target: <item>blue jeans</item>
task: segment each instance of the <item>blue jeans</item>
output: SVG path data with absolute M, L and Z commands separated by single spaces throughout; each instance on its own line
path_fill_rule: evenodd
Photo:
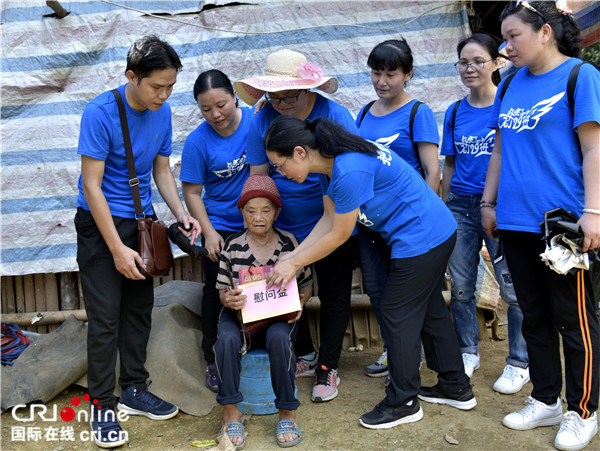
M 481 200 L 481 195 L 465 196 L 450 192 L 447 198 L 446 204 L 453 214 L 458 226 L 457 242 L 448 264 L 452 284 L 450 305 L 462 353 L 478 353 L 478 323 L 476 313 L 476 301 L 475 294 L 479 256 L 483 240 L 492 259 L 496 255 L 500 240 L 490 238 L 485 234 L 481 222 L 481 213 L 479 204 Z M 527 346 L 522 334 L 523 315 L 515 294 L 511 276 L 505 258 L 494 266 L 495 275 L 499 285 L 501 297 L 508 305 L 507 317 L 508 325 L 509 354 L 506 359 L 506 363 L 517 367 L 528 368 L 528 361 Z

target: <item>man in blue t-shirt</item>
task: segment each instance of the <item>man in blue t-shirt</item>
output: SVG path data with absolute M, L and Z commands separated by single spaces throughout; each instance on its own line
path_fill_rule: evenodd
M 148 373 L 144 367 L 154 301 L 152 279 L 143 277 L 138 267 L 144 264 L 138 252 L 138 228 L 117 101 L 113 92 L 105 92 L 90 102 L 83 111 L 78 148 L 82 169 L 78 184 L 79 192 L 75 222 L 77 233 L 77 257 L 88 319 L 88 380 L 90 397 L 94 400 L 90 422 L 95 443 L 104 448 L 121 446 L 127 442 L 127 434 L 122 431 L 115 415 L 115 365 L 118 351 L 120 358 L 119 382 L 122 392 L 117 408 L 131 415 L 142 415 L 155 420 L 167 419 L 176 415 L 179 409 L 148 391 Z M 155 36 L 147 36 L 135 42 L 127 53 L 126 84 L 118 88 L 124 104 L 144 215 L 153 215 L 151 180 L 153 176 L 162 197 L 178 221 L 184 224 L 193 242 L 200 232 L 199 223 L 187 213 L 181 201 L 169 164 L 172 134 L 170 106 L 166 103 L 182 65 L 178 56 L 172 47 Z

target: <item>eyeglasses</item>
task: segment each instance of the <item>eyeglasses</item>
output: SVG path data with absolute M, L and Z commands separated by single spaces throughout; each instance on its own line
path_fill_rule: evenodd
M 525 7 L 526 8 L 532 12 L 539 15 L 544 21 L 546 20 L 543 14 L 526 1 L 522 0 L 517 0 L 519 1 L 514 1 L 510 3 L 510 8 L 509 10 L 513 11 L 517 9 L 521 6 Z
M 287 104 L 292 104 L 297 102 L 299 97 L 302 93 L 302 90 L 299 90 L 297 94 L 293 96 L 284 97 L 282 98 L 276 97 L 272 97 L 269 93 L 265 93 L 265 97 L 268 102 L 273 105 L 279 105 L 282 101 Z
M 454 64 L 455 68 L 460 71 L 465 71 L 470 67 L 474 70 L 482 70 L 484 67 L 485 63 L 492 61 L 494 60 L 492 59 L 489 60 L 468 62 L 460 61 Z
M 281 173 L 279 174 L 283 173 L 281 171 L 283 168 L 289 157 L 286 157 L 281 165 L 277 165 L 273 164 L 275 171 Z

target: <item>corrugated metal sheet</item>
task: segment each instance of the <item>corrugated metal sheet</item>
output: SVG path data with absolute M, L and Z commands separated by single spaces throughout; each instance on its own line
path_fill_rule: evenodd
M 456 43 L 469 33 L 465 5 L 459 2 L 341 1 L 258 1 L 229 6 L 223 1 L 211 2 L 218 7 L 199 12 L 206 2 L 190 1 L 120 1 L 120 5 L 164 16 L 155 17 L 101 1 L 60 2 L 70 13 L 66 18 L 43 17 L 53 12 L 41 2 L 5 0 L 2 7 L 1 107 L 0 111 L 2 148 L 0 164 L 1 275 L 14 275 L 77 270 L 75 235 L 73 220 L 80 166 L 76 151 L 80 117 L 86 103 L 97 95 L 125 82 L 124 71 L 127 50 L 133 41 L 146 34 L 157 34 L 171 43 L 180 56 L 184 66 L 169 102 L 173 110 L 173 164 L 176 168 L 186 136 L 199 124 L 201 116 L 192 96 L 193 84 L 199 72 L 212 68 L 223 70 L 233 80 L 262 73 L 267 53 L 283 48 L 297 50 L 322 67 L 326 75 L 336 75 L 340 81 L 340 90 L 331 96 L 356 114 L 360 107 L 375 97 L 366 65 L 367 56 L 374 45 L 386 39 L 404 36 L 413 50 L 416 66 L 414 79 L 407 88 L 411 94 L 432 107 L 440 124 L 446 107 L 465 92 L 453 67 Z M 168 219 L 160 199 L 154 199 L 159 215 Z

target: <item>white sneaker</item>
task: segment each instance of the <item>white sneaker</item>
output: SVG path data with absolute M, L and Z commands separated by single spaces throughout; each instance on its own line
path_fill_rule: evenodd
M 479 354 L 462 353 L 462 357 L 465 371 L 466 375 L 470 378 L 473 376 L 474 371 L 480 367 L 480 359 Z
M 513 394 L 519 392 L 528 381 L 530 380 L 528 368 L 522 368 L 511 365 L 507 365 L 504 369 L 503 373 L 493 385 L 493 390 L 505 394 Z
M 552 426 L 561 423 L 563 415 L 560 399 L 559 398 L 554 406 L 549 406 L 542 402 L 536 400 L 530 396 L 526 400 L 527 406 L 519 411 L 511 413 L 505 416 L 502 422 L 506 427 L 517 430 L 528 430 L 543 426 Z
M 579 414 L 573 411 L 567 411 L 563 419 L 555 440 L 554 446 L 560 450 L 580 450 L 586 447 L 598 432 L 598 424 L 596 411 L 589 419 L 582 419 Z

